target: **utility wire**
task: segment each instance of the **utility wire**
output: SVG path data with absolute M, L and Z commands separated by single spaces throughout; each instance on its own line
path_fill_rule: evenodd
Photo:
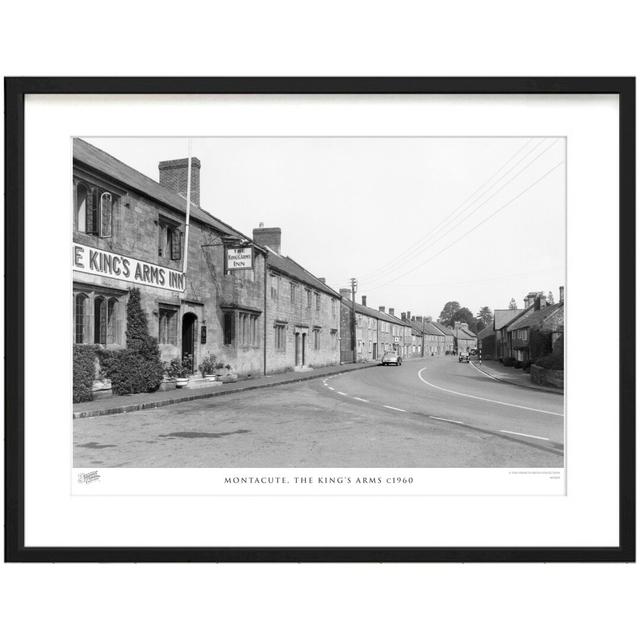
M 524 150 L 528 146 L 532 139 L 528 139 L 523 146 L 518 149 L 494 174 L 456 207 L 444 218 L 415 243 L 404 250 L 407 251 L 416 248 L 426 240 L 427 240 L 442 227 L 445 226 L 460 213 L 472 205 L 475 200 L 483 195 L 479 193 L 486 187 L 487 191 L 495 186 L 515 168 L 519 163 L 544 142 L 544 138 L 534 148 L 530 150 L 503 175 L 498 178 L 495 185 L 487 186 L 496 179 L 506 166 Z M 402 259 L 402 256 L 397 256 L 388 262 L 378 267 L 363 276 L 365 278 L 384 270 L 390 265 Z
M 414 268 L 388 281 L 373 287 L 369 287 L 369 291 L 379 289 L 392 283 L 422 267 L 441 255 L 464 238 L 491 219 L 521 197 L 545 178 L 560 166 L 564 164 L 564 160 L 562 160 L 546 172 L 539 178 L 532 183 L 526 188 L 497 209 L 490 215 L 438 252 Z
M 473 209 L 465 216 L 457 222 L 457 224 L 438 237 L 434 238 L 423 247 L 423 250 L 429 249 L 443 240 L 454 231 L 458 228 L 476 212 L 491 200 L 501 191 L 510 184 L 517 178 L 530 166 L 538 159 L 553 147 L 558 142 L 555 139 L 548 147 L 544 149 L 504 184 L 500 188 L 500 189 L 487 198 Z M 368 286 L 385 279 L 385 276 L 399 269 L 402 265 L 398 265 L 389 269 L 387 274 L 374 277 L 367 282 L 365 282 L 365 286 L 370 287 Z

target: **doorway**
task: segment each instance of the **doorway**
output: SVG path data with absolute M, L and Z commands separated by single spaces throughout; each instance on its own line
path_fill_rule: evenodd
M 295 365 L 296 367 L 305 365 L 306 349 L 306 333 L 295 332 Z
M 192 374 L 195 370 L 196 366 L 196 348 L 197 326 L 197 316 L 190 312 L 183 314 L 182 325 L 182 359 L 190 355 L 192 359 Z

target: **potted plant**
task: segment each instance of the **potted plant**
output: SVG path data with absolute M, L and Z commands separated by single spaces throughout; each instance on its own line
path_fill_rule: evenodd
M 224 381 L 227 382 L 232 382 L 238 379 L 238 375 L 234 373 L 231 372 L 231 368 L 232 368 L 230 364 L 227 364 L 223 366 L 227 370 L 224 376 Z
M 181 361 L 177 358 L 173 360 L 167 365 L 165 370 L 168 377 L 175 380 L 177 388 L 181 388 L 186 387 L 189 381 L 189 377 L 192 372 L 193 366 L 193 360 L 191 355 L 186 355 Z
M 216 357 L 213 355 L 209 355 L 204 358 L 198 368 L 204 378 L 210 380 L 215 380 L 217 376 L 216 375 L 216 367 L 217 369 Z

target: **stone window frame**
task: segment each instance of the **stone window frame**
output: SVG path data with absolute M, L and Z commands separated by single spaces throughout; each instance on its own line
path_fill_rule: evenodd
M 113 222 L 119 206 L 120 195 L 113 191 L 97 185 L 83 178 L 76 178 L 74 182 L 74 227 L 75 231 L 82 234 L 104 238 L 111 238 L 113 234 Z M 79 191 L 84 190 L 84 196 L 81 201 Z M 81 203 L 84 203 L 84 207 L 81 211 Z
M 286 351 L 287 333 L 286 335 L 287 323 L 285 322 L 277 322 L 277 320 L 274 324 L 274 347 L 277 352 L 281 353 L 285 353 Z
M 121 299 L 125 293 L 102 290 L 98 287 L 92 289 L 87 287 L 78 288 L 74 287 L 73 294 L 73 338 L 74 344 L 93 344 L 108 348 L 123 346 L 123 321 L 124 305 Z M 83 302 L 81 311 L 78 302 Z
M 158 231 L 158 257 L 162 257 L 176 262 L 182 259 L 182 240 L 183 234 L 180 222 L 174 220 L 160 214 L 157 221 Z
M 171 305 L 163 303 L 159 303 L 158 308 L 158 345 L 167 345 L 178 346 L 178 324 L 180 307 L 176 305 Z M 165 340 L 162 338 L 168 338 Z

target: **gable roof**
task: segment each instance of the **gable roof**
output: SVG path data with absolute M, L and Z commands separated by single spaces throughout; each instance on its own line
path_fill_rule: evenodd
M 279 255 L 270 248 L 266 247 L 267 255 L 267 266 L 289 277 L 309 286 L 322 291 L 333 297 L 340 298 L 340 294 L 324 283 L 291 258 Z
M 450 336 L 454 336 L 454 332 L 451 328 L 446 326 L 441 323 L 434 321 L 431 323 L 443 333 L 446 335 Z
M 474 333 L 470 330 L 463 327 L 459 327 L 459 328 L 454 330 L 454 334 L 458 332 L 457 338 L 467 339 L 469 338 L 476 339 L 477 337 L 475 333 Z
M 523 316 L 517 319 L 511 324 L 507 328 L 508 331 L 518 330 L 517 329 L 530 327 L 543 322 L 544 320 L 558 311 L 564 306 L 563 303 L 559 302 L 545 307 L 538 310 L 534 310 L 530 313 Z M 530 306 L 529 309 L 533 309 Z
M 477 334 L 477 338 L 479 339 L 483 339 L 490 336 L 495 335 L 495 331 L 493 327 L 489 325 L 484 328 Z
M 73 138 L 73 161 L 98 172 L 130 189 L 138 192 L 186 216 L 186 198 L 162 185 L 98 148 L 79 138 Z M 250 241 L 254 244 L 252 239 L 231 227 L 191 202 L 190 217 L 211 226 L 224 235 L 236 236 Z
M 494 318 L 493 327 L 495 330 L 499 330 L 511 321 L 524 310 L 512 309 L 505 309 L 499 310 L 495 309 L 494 312 Z
M 396 317 L 372 308 L 360 304 L 356 302 L 355 307 L 356 313 L 379 319 L 385 322 L 393 323 L 399 325 L 412 327 L 412 325 Z M 341 296 L 341 302 L 350 308 L 352 305 L 351 299 Z
M 443 331 L 438 328 L 432 321 L 424 323 L 424 333 L 427 335 L 432 335 L 441 336 L 445 335 Z

